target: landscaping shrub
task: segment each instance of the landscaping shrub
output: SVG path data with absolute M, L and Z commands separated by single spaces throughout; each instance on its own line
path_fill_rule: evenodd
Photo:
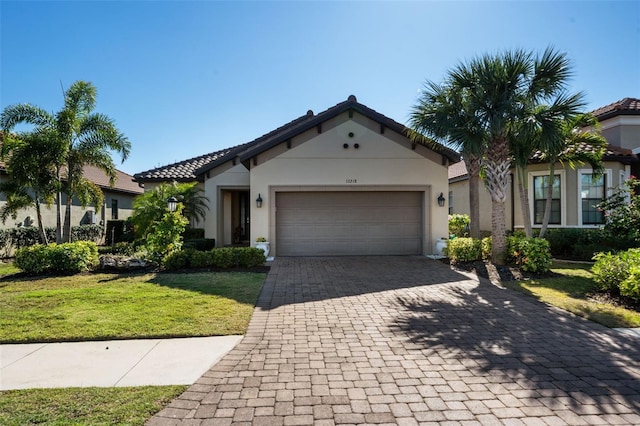
M 625 241 L 632 247 L 640 247 L 640 192 L 636 192 L 635 189 L 640 187 L 640 180 L 633 176 L 627 180 L 609 197 L 597 206 L 606 213 L 604 215 L 605 220 L 604 231 L 614 239 Z
M 468 236 L 468 229 L 470 222 L 470 216 L 465 214 L 453 214 L 449 215 L 448 222 L 449 235 L 450 234 L 460 237 Z
M 549 242 L 542 238 L 526 238 L 510 237 L 512 240 L 510 247 L 512 251 L 511 256 L 515 259 L 515 263 L 521 267 L 523 271 L 532 272 L 547 272 L 550 268 L 552 262 Z
M 183 243 L 183 247 L 188 248 L 192 248 L 199 251 L 209 251 L 215 248 L 215 239 L 198 238 L 200 239 L 188 239 L 190 240 L 185 239 Z
M 196 228 L 186 227 L 182 235 L 186 243 L 187 240 L 191 240 L 204 239 L 205 237 L 205 230 L 202 228 Z
M 629 276 L 625 280 L 620 283 L 620 293 L 625 296 L 632 298 L 632 299 L 640 301 L 640 263 L 636 263 L 630 267 Z M 640 262 L 640 259 L 637 260 Z
M 163 264 L 166 270 L 175 270 L 189 268 L 213 268 L 226 269 L 236 267 L 249 268 L 261 265 L 266 261 L 263 250 L 247 247 L 237 247 L 235 248 L 219 248 L 204 252 L 191 249 L 186 249 L 174 252 L 165 257 Z
M 616 292 L 620 291 L 622 294 L 622 283 L 629 279 L 632 274 L 632 267 L 634 270 L 634 277 L 625 283 L 625 292 L 632 294 L 634 293 L 634 280 L 639 276 L 635 273 L 635 269 L 640 265 L 640 249 L 631 249 L 617 254 L 607 253 L 599 253 L 594 256 L 595 263 L 591 270 L 594 275 L 594 281 L 604 290 Z M 637 280 L 635 286 L 637 289 Z
M 133 226 L 128 218 L 127 220 L 111 220 L 107 221 L 106 225 L 105 236 L 105 244 L 110 245 L 115 243 L 126 242 L 130 242 L 134 241 L 134 233 Z
M 611 251 L 625 250 L 631 247 L 633 244 L 625 238 L 612 238 L 611 234 L 601 229 L 561 228 L 553 228 L 548 230 L 544 238 L 549 241 L 552 255 L 559 258 L 568 259 L 583 260 L 587 261 L 592 259 L 595 253 L 602 251 L 603 247 Z
M 99 254 L 109 254 L 118 255 L 131 256 L 135 254 L 139 247 L 138 245 L 132 242 L 119 242 L 112 245 L 104 246 L 99 246 L 98 249 Z
M 447 249 L 447 255 L 452 263 L 469 262 L 481 259 L 482 255 L 482 244 L 480 240 L 471 238 L 454 238 L 449 241 Z
M 182 234 L 188 221 L 181 215 L 182 206 L 178 205 L 177 211 L 165 213 L 162 219 L 150 225 L 149 230 L 146 236 L 146 241 L 145 245 L 149 254 L 150 260 L 158 263 L 162 263 L 163 259 L 174 251 L 179 251 L 182 246 Z
M 71 274 L 89 270 L 98 263 L 98 251 L 95 243 L 88 241 L 78 241 L 78 242 L 58 244 L 53 243 L 48 245 L 35 244 L 29 247 L 20 248 L 16 252 L 14 265 L 28 274 L 36 275 L 44 273 L 65 274 Z
M 492 246 L 492 238 L 490 236 L 482 238 L 481 242 L 482 254 L 482 259 L 484 260 L 488 260 L 491 258 Z

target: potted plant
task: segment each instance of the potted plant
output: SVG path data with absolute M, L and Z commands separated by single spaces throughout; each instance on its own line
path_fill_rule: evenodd
M 266 239 L 265 237 L 258 237 L 256 240 L 256 248 L 263 250 L 264 252 L 265 257 L 268 257 L 270 249 L 270 244 Z

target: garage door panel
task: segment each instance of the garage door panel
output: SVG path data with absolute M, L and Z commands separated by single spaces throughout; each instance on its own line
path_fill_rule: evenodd
M 420 254 L 422 250 L 422 228 L 423 220 L 421 192 L 285 192 L 276 194 L 276 227 L 277 255 L 284 256 L 362 255 Z

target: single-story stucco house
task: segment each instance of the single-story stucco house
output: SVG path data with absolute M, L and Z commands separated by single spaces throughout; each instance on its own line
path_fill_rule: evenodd
M 592 171 L 588 165 L 574 169 L 565 164 L 555 164 L 554 196 L 552 200 L 552 211 L 549 227 L 586 228 L 596 228 L 604 223 L 603 212 L 597 210 L 595 206 L 632 175 L 640 176 L 640 99 L 626 98 L 597 109 L 592 112 L 601 124 L 601 133 L 606 139 L 608 144 L 604 157 L 605 174 L 597 179 L 592 179 Z M 540 153 L 536 153 L 531 159 L 526 172 L 531 221 L 534 228 L 540 228 L 543 219 L 549 170 L 549 164 L 540 161 Z M 462 161 L 452 165 L 449 169 L 449 184 L 448 203 L 449 213 L 469 214 L 469 181 L 465 165 Z M 507 228 L 512 230 L 524 227 L 520 201 L 517 191 L 517 174 L 512 171 L 506 207 Z M 491 198 L 481 182 L 480 195 L 480 228 L 484 231 L 491 231 Z
M 87 165 L 83 169 L 83 174 L 85 178 L 93 182 L 102 189 L 104 197 L 104 205 L 97 209 L 93 206 L 82 207 L 78 200 L 73 199 L 71 225 L 104 224 L 110 220 L 121 220 L 126 219 L 133 213 L 133 201 L 136 196 L 141 194 L 145 191 L 133 180 L 133 176 L 117 170 L 117 180 L 113 187 L 109 184 L 109 178 L 103 171 L 96 167 Z M 35 207 L 19 211 L 16 220 L 10 218 L 4 223 L 0 222 L 0 229 L 7 229 L 19 226 L 37 226 Z M 43 205 L 41 210 L 44 227 L 55 227 L 57 219 L 55 204 L 50 207 Z M 9 179 L 4 163 L 0 162 L 0 180 Z M 0 192 L 0 209 L 6 202 L 6 194 Z M 64 206 L 67 197 L 63 194 L 63 217 L 64 215 Z
M 358 102 L 353 95 L 346 100 L 316 115 L 312 111 L 248 143 L 133 175 L 136 181 L 144 184 L 147 191 L 161 182 L 182 181 L 198 181 L 209 201 L 209 211 L 203 224 L 206 238 L 215 238 L 218 247 L 244 242 L 250 243 L 263 236 L 270 242 L 272 255 L 279 256 L 433 254 L 437 240 L 447 236 L 447 210 L 443 201 L 448 189 L 448 166 L 460 160 L 457 153 L 438 145 L 431 148 L 410 142 L 406 127 Z

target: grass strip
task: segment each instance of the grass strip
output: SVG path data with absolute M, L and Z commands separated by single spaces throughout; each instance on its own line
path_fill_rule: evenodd
M 146 386 L 142 387 L 85 388 L 41 389 L 14 390 L 0 392 L 0 424 L 5 425 L 75 425 L 141 425 L 187 388 L 187 386 Z
M 145 338 L 158 338 L 244 334 L 250 319 L 265 276 L 261 273 L 211 273 L 181 274 L 83 274 L 66 277 L 22 278 L 4 277 L 0 283 L 0 343 L 50 342 Z
M 611 328 L 617 328 L 640 327 L 640 312 L 606 303 L 590 300 L 590 296 L 598 290 L 598 286 L 593 280 L 589 264 L 582 264 L 555 262 L 550 270 L 561 276 L 539 279 L 535 279 L 524 281 L 503 282 L 503 286 L 534 297 L 540 300 Z

